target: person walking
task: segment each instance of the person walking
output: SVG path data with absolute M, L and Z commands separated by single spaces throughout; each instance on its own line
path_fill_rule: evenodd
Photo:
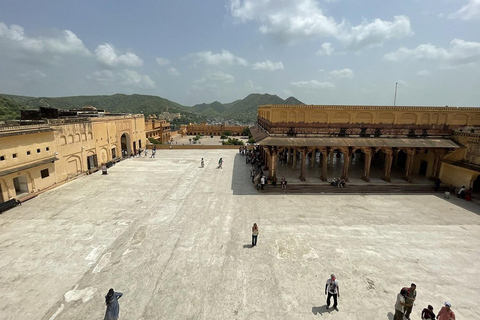
M 118 299 L 123 296 L 123 293 L 118 292 L 114 292 L 114 288 L 110 288 L 112 289 L 109 289 L 108 293 L 105 297 L 106 307 L 107 305 L 106 313 L 104 319 L 105 320 L 117 320 L 119 317 L 119 306 Z
M 407 289 L 403 288 L 402 288 L 399 294 L 397 294 L 397 297 L 395 305 L 395 312 L 393 320 L 403 320 L 404 318 L 404 307 L 408 305 L 405 301 L 405 297 L 407 294 Z
M 455 320 L 455 314 L 451 309 L 451 305 L 449 302 L 445 302 L 445 304 L 441 309 L 438 314 L 437 319 L 440 320 Z
M 218 162 L 218 168 L 222 169 L 223 161 L 223 160 L 221 157 Z
M 254 223 L 252 229 L 252 249 L 255 245 L 256 247 L 257 242 L 257 238 L 259 233 L 259 231 L 258 227 L 256 223 Z
M 201 158 L 201 168 L 204 168 L 204 160 L 205 159 Z
M 404 311 L 405 309 L 405 317 L 409 320 L 410 320 L 410 314 L 411 314 L 415 299 L 416 299 L 416 293 L 417 295 L 416 289 L 416 285 L 413 283 L 412 282 L 410 288 L 407 289 L 406 302 L 408 305 L 409 306 L 405 306 Z
M 331 274 L 331 277 L 326 281 L 325 292 L 326 296 L 327 294 L 326 308 L 329 309 L 331 297 L 333 297 L 334 301 L 333 308 L 337 311 L 338 311 L 337 302 L 337 298 L 341 297 L 340 296 L 339 289 L 339 283 L 334 274 Z
M 260 180 L 261 188 L 262 191 L 264 188 L 266 180 L 264 175 L 263 174 Z
M 433 312 L 433 306 L 429 305 L 428 306 L 428 307 L 423 309 L 421 314 L 421 318 L 422 320 L 426 320 L 435 319 L 436 317 L 434 313 Z

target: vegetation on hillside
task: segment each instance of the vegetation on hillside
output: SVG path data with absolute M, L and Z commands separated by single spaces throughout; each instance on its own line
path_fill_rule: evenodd
M 223 104 L 217 101 L 209 104 L 198 104 L 192 107 L 183 106 L 175 102 L 156 96 L 134 94 L 130 95 L 122 94 L 90 96 L 78 96 L 51 98 L 45 97 L 30 97 L 11 95 L 4 95 L 0 94 L 0 120 L 5 119 L 18 119 L 20 116 L 20 109 L 37 109 L 40 107 L 50 107 L 60 109 L 77 109 L 89 105 L 93 106 L 100 110 L 104 110 L 113 113 L 142 113 L 146 115 L 155 114 L 157 115 L 164 112 L 175 113 L 181 113 L 181 118 L 176 120 L 170 121 L 175 128 L 182 124 L 195 123 L 199 123 L 214 118 L 228 120 L 234 120 L 245 123 L 252 123 L 256 122 L 258 106 L 268 104 L 304 104 L 292 96 L 285 100 L 275 95 L 263 94 L 252 94 L 241 100 Z

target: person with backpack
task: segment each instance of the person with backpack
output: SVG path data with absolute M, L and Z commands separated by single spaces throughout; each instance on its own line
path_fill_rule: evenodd
M 338 279 L 336 279 L 335 275 L 331 273 L 331 277 L 327 280 L 325 288 L 325 294 L 327 295 L 326 308 L 328 310 L 330 305 L 331 297 L 333 297 L 334 301 L 333 308 L 337 311 L 338 311 L 337 302 L 337 298 L 340 298 Z

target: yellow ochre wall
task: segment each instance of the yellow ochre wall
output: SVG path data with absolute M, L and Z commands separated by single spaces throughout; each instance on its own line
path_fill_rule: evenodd
M 448 107 L 407 107 L 399 106 L 395 107 L 383 106 L 344 106 L 314 105 L 264 105 L 258 107 L 258 117 L 266 119 L 273 123 L 278 122 L 311 123 L 361 123 L 394 124 L 441 124 L 458 125 L 462 126 L 467 125 L 480 125 L 480 109 L 471 107 L 466 108 Z
M 55 148 L 53 131 L 47 132 L 32 132 L 24 134 L 0 137 L 0 156 L 4 156 L 5 160 L 0 161 L 0 172 L 34 164 L 41 161 L 53 158 Z M 45 163 L 47 164 L 37 165 L 31 168 L 20 170 L 4 176 L 0 176 L 1 200 L 6 201 L 17 196 L 14 184 L 14 178 L 22 176 L 26 178 L 28 189 L 27 193 L 34 192 L 47 188 L 54 184 L 56 180 L 55 175 L 55 168 L 53 163 Z M 49 176 L 42 179 L 40 171 L 48 168 Z M 30 155 L 27 155 L 27 151 L 30 151 Z M 16 154 L 16 158 L 13 158 L 13 154 Z

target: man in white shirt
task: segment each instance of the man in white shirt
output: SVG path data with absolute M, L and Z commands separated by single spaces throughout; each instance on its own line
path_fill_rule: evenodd
M 410 304 L 407 304 L 405 301 L 405 297 L 407 294 L 407 290 L 402 288 L 401 292 L 398 294 L 397 295 L 397 299 L 395 305 L 395 312 L 394 319 L 392 320 L 403 320 L 404 318 L 404 307 L 406 306 L 410 306 Z
M 334 274 L 331 274 L 331 278 L 327 280 L 325 288 L 325 294 L 327 295 L 326 308 L 329 309 L 331 297 L 333 297 L 334 301 L 334 303 L 333 308 L 337 311 L 338 311 L 337 304 L 337 298 L 339 298 L 340 297 L 338 280 L 336 278 Z

